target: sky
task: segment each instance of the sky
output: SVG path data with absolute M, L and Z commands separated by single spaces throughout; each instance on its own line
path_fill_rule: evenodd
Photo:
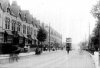
M 97 0 L 8 0 L 10 1 L 11 4 L 12 2 L 13 1 L 17 1 L 18 5 L 20 6 L 22 10 L 29 10 L 32 15 L 42 22 L 47 23 L 45 24 L 49 24 L 49 22 L 51 27 L 52 27 L 60 33 L 62 34 L 63 41 L 64 43 L 67 37 L 71 37 L 72 38 L 72 42 L 75 43 L 79 43 L 81 41 L 85 41 L 83 40 L 88 39 L 89 33 L 89 22 L 90 24 L 90 32 L 92 35 L 92 31 L 95 25 L 95 23 L 96 23 L 94 18 L 91 13 L 90 14 L 92 7 L 93 9 L 93 4 L 94 6 L 97 2 Z

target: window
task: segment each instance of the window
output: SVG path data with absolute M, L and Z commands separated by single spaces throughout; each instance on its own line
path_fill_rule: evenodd
M 10 19 L 11 18 L 7 17 L 5 19 L 5 29 L 10 29 Z
M 11 13 L 10 8 L 7 8 L 7 11 L 10 15 Z
M 37 25 L 35 24 L 36 29 L 37 27 Z
M 23 33 L 26 34 L 26 25 L 23 25 Z
M 34 31 L 34 36 L 36 36 L 37 35 L 37 31 L 35 29 Z
M 27 26 L 27 35 L 31 34 L 30 33 L 30 28 L 31 27 Z
M 17 22 L 17 31 L 19 31 L 20 33 L 21 23 L 19 22 Z
M 0 4 L 0 9 L 2 9 L 1 2 Z
M 32 32 L 33 30 L 31 26 L 31 30 L 30 34 L 32 35 Z
M 12 20 L 12 30 L 15 31 L 16 27 L 16 20 Z

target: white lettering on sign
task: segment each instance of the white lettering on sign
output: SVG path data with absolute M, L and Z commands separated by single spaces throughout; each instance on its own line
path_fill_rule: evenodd
M 72 39 L 70 38 L 66 38 L 66 43 L 72 42 Z

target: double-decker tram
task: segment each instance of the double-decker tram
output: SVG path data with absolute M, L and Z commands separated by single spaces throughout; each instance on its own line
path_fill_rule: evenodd
M 72 38 L 66 38 L 66 50 L 71 50 L 72 48 Z

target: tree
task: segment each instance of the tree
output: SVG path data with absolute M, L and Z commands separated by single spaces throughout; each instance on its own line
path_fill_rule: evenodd
M 94 35 L 91 39 L 91 41 L 93 45 L 93 48 L 94 46 L 95 50 L 98 50 L 100 42 L 99 43 L 100 39 L 99 41 L 100 37 L 100 1 L 98 2 L 97 3 L 93 8 L 91 11 L 92 15 L 96 18 L 97 18 L 97 23 L 95 27 L 93 32 L 94 34 Z
M 44 42 L 45 41 L 47 37 L 47 33 L 45 29 L 41 27 L 38 32 L 37 37 L 38 41 L 41 42 L 41 45 L 43 41 Z
M 38 31 L 38 33 L 37 33 L 37 39 L 38 39 L 38 47 L 36 48 L 35 54 L 41 54 L 42 53 L 42 48 L 43 48 L 42 42 L 44 42 L 46 40 L 47 37 L 47 33 L 46 30 L 44 28 L 40 27 L 39 31 Z M 39 42 L 41 42 L 39 43 Z M 40 43 L 41 43 L 41 44 Z
M 88 41 L 82 41 L 84 42 L 80 42 L 80 48 L 84 50 L 88 49 L 87 48 Z

